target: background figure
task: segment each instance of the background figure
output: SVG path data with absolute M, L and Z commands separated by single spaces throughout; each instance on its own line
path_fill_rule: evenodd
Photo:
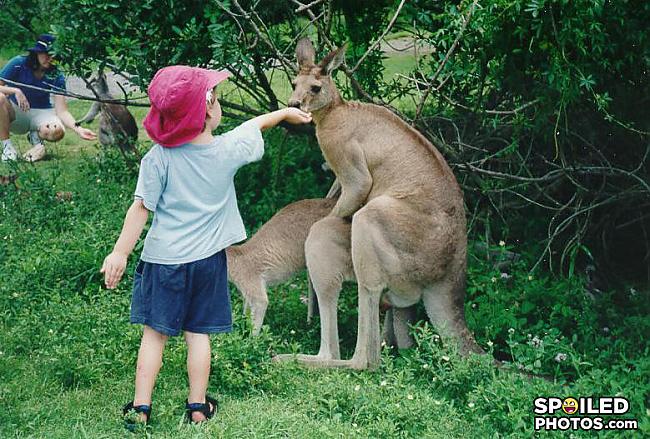
M 75 119 L 70 113 L 64 96 L 56 95 L 50 100 L 50 93 L 20 85 L 14 85 L 4 80 L 55 91 L 65 91 L 65 79 L 53 63 L 53 57 L 50 52 L 54 37 L 49 34 L 42 34 L 26 56 L 15 56 L 0 72 L 0 140 L 2 144 L 2 161 L 17 160 L 18 154 L 10 139 L 10 132 L 16 134 L 27 134 L 32 147 L 23 157 L 30 162 L 42 159 L 46 152 L 42 140 L 56 142 L 64 137 L 66 127 L 72 129 L 81 138 L 87 140 L 96 140 L 96 134 L 88 129 L 75 126 Z

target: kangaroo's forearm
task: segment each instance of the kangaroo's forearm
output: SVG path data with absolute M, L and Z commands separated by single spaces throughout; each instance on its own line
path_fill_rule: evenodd
M 350 141 L 343 145 L 336 145 L 331 148 L 323 149 L 324 154 L 331 168 L 334 172 L 341 187 L 341 194 L 336 204 L 330 215 L 344 218 L 349 217 L 355 213 L 365 202 L 372 187 L 372 177 L 369 171 L 363 151 L 355 141 Z
M 100 110 L 100 103 L 98 102 L 94 102 L 85 116 L 77 122 L 77 124 L 88 123 L 92 122 L 96 117 Z
M 344 218 L 352 216 L 365 202 L 372 186 L 372 181 L 370 176 L 359 175 L 355 182 L 351 184 L 348 182 L 342 182 L 342 190 L 341 195 L 332 211 L 333 216 Z

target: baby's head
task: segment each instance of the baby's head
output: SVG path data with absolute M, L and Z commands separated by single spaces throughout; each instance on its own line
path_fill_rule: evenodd
M 58 121 L 50 121 L 40 125 L 38 132 L 40 138 L 52 142 L 57 142 L 63 138 L 65 133 L 65 130 L 62 123 Z
M 207 129 L 211 130 L 218 126 L 221 116 L 221 109 L 216 97 L 216 85 L 231 75 L 226 70 L 218 71 L 186 66 L 170 66 L 159 70 L 149 85 L 148 93 L 152 107 L 142 123 L 152 140 L 165 147 L 175 147 L 191 141 Z

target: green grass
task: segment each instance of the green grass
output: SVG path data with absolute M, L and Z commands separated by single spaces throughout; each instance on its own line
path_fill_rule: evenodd
M 201 426 L 187 426 L 181 421 L 186 394 L 185 347 L 180 339 L 170 340 L 154 397 L 154 422 L 148 431 L 135 435 L 166 438 L 231 437 L 295 437 L 422 438 L 529 437 L 533 435 L 533 400 L 539 396 L 625 396 L 632 406 L 626 417 L 639 420 L 640 432 L 600 432 L 601 437 L 646 437 L 650 432 L 648 405 L 650 364 L 648 338 L 650 327 L 647 292 L 628 290 L 605 292 L 593 301 L 586 296 L 581 279 L 557 279 L 540 272 L 529 277 L 530 244 L 506 245 L 493 250 L 512 250 L 524 256 L 504 277 L 487 261 L 470 250 L 466 312 L 468 325 L 483 348 L 517 368 L 551 377 L 551 382 L 493 367 L 490 356 L 458 357 L 451 342 L 441 341 L 427 324 L 414 327 L 418 347 L 395 355 L 386 349 L 379 371 L 309 370 L 293 364 L 271 363 L 273 353 L 318 351 L 319 324 L 307 325 L 300 295 L 306 292 L 305 275 L 272 290 L 265 328 L 260 338 L 247 337 L 248 323 L 242 318 L 240 298 L 234 293 L 235 332 L 213 338 L 213 361 L 209 392 L 220 399 L 221 411 L 214 421 Z M 96 438 L 130 437 L 121 426 L 120 407 L 131 399 L 136 358 L 141 328 L 127 323 L 133 267 L 141 248 L 137 248 L 122 283 L 115 291 L 104 290 L 98 269 L 117 237 L 135 185 L 136 174 L 114 150 L 104 150 L 69 133 L 61 143 L 50 147 L 48 159 L 34 164 L 0 164 L 0 174 L 16 173 L 19 186 L 0 186 L 0 438 Z M 263 160 L 239 171 L 236 182 L 240 207 L 249 231 L 254 231 L 280 207 L 296 199 L 323 195 L 332 179 L 320 169 L 321 157 L 315 141 L 285 135 L 280 129 L 264 132 L 267 152 Z M 356 340 L 355 286 L 347 286 L 340 299 L 340 330 L 343 356 L 351 355 Z M 75 118 L 84 114 L 90 104 L 72 101 L 69 106 Z M 391 73 L 408 66 L 408 59 L 392 60 Z M 71 200 L 58 200 L 56 191 L 70 191 Z M 23 152 L 28 146 L 25 138 L 13 136 Z M 151 146 L 141 131 L 142 152 Z M 594 432 L 574 432 L 575 437 L 593 437 Z M 560 352 L 568 357 L 562 363 L 554 360 Z M 146 110 L 133 109 L 139 121 Z M 550 438 L 558 433 L 538 434 Z

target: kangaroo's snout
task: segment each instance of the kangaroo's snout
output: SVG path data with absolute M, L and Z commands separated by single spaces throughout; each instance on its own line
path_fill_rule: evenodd
M 301 102 L 297 100 L 290 100 L 288 103 L 288 107 L 291 107 L 300 108 Z

